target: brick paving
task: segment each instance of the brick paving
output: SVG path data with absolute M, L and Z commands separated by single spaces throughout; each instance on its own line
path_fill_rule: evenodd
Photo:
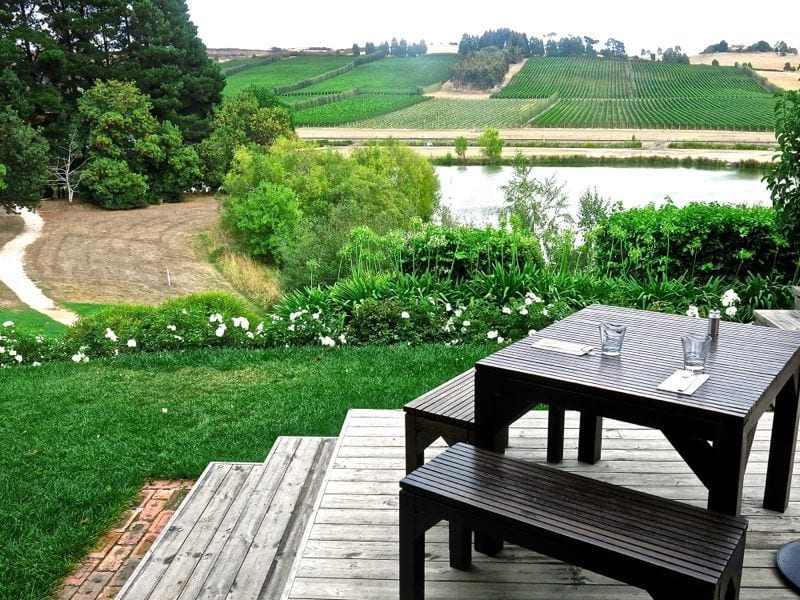
M 58 600 L 110 600 L 115 597 L 174 513 L 177 507 L 195 482 L 187 480 L 171 481 L 150 481 L 143 487 L 134 506 L 123 515 L 111 530 L 105 533 L 82 563 L 67 577 L 54 597 Z

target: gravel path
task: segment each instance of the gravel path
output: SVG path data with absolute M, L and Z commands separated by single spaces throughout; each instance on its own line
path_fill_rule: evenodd
M 54 320 L 66 325 L 71 325 L 78 319 L 78 315 L 70 311 L 57 307 L 26 274 L 24 264 L 24 257 L 27 247 L 38 239 L 44 226 L 44 221 L 41 216 L 23 207 L 18 214 L 24 222 L 24 228 L 16 237 L 5 243 L 0 250 L 0 281 L 17 295 L 22 302 L 31 308 L 48 316 Z

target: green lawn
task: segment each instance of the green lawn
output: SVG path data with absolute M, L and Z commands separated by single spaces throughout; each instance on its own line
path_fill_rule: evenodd
M 46 337 L 57 337 L 63 334 L 67 327 L 32 309 L 20 309 L 0 308 L 0 324 L 11 320 L 19 330 L 42 335 Z M 95 304 L 64 302 L 63 306 L 82 316 L 89 316 L 108 306 L 104 304 Z
M 0 371 L 0 560 L 0 598 L 39 599 L 47 597 L 98 538 L 130 504 L 142 484 L 148 479 L 196 478 L 210 461 L 262 461 L 278 435 L 337 435 L 348 408 L 398 408 L 421 393 L 471 366 L 476 360 L 492 352 L 497 346 L 452 348 L 431 346 L 417 347 L 312 348 L 264 351 L 201 351 L 130 356 L 114 361 L 98 361 L 80 365 L 65 363 Z

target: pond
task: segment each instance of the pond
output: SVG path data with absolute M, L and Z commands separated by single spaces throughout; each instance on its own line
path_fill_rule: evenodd
M 666 197 L 670 197 L 676 206 L 682 206 L 694 201 L 754 205 L 771 205 L 769 193 L 759 173 L 730 170 L 707 170 L 683 168 L 589 167 L 534 167 L 533 176 L 540 180 L 553 176 L 564 185 L 564 191 L 570 200 L 573 214 L 577 213 L 578 199 L 589 188 L 595 188 L 600 196 L 622 203 L 625 208 L 644 206 L 650 203 L 663 204 Z M 503 192 L 501 187 L 512 179 L 513 167 L 483 166 L 435 167 L 441 184 L 442 204 L 448 206 L 458 221 L 479 225 L 496 222 L 498 212 L 503 205 Z

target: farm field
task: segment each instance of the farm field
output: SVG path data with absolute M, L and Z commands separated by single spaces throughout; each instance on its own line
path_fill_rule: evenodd
M 428 55 L 412 58 L 386 58 L 359 66 L 349 72 L 303 89 L 309 93 L 330 92 L 340 92 L 358 88 L 365 91 L 400 94 L 401 93 L 417 93 L 417 88 L 429 86 L 447 80 L 450 66 L 461 59 L 458 55 L 442 54 L 444 55 Z
M 336 102 L 295 112 L 294 117 L 297 126 L 330 126 L 352 124 L 361 120 L 406 108 L 418 103 L 430 103 L 431 99 L 425 96 L 413 95 L 364 94 Z
M 422 127 L 426 129 L 451 129 L 491 127 L 520 127 L 525 125 L 534 114 L 545 107 L 547 101 L 529 100 L 485 100 L 453 99 L 435 98 L 429 101 L 424 102 L 393 112 L 361 121 L 357 125 L 361 127 L 376 128 L 407 128 Z
M 769 130 L 773 125 L 772 109 L 773 101 L 771 96 L 764 94 L 757 96 L 701 98 L 592 99 L 574 99 L 562 100 L 544 114 L 534 120 L 534 125 L 542 127 L 571 127 L 584 128 L 607 127 L 633 128 L 637 127 L 686 129 L 690 128 L 727 129 L 754 131 Z
M 256 85 L 270 88 L 290 84 L 331 71 L 352 62 L 352 56 L 299 56 L 286 58 L 271 64 L 251 68 L 227 77 L 227 84 L 223 92 L 224 96 L 230 96 L 251 85 Z

